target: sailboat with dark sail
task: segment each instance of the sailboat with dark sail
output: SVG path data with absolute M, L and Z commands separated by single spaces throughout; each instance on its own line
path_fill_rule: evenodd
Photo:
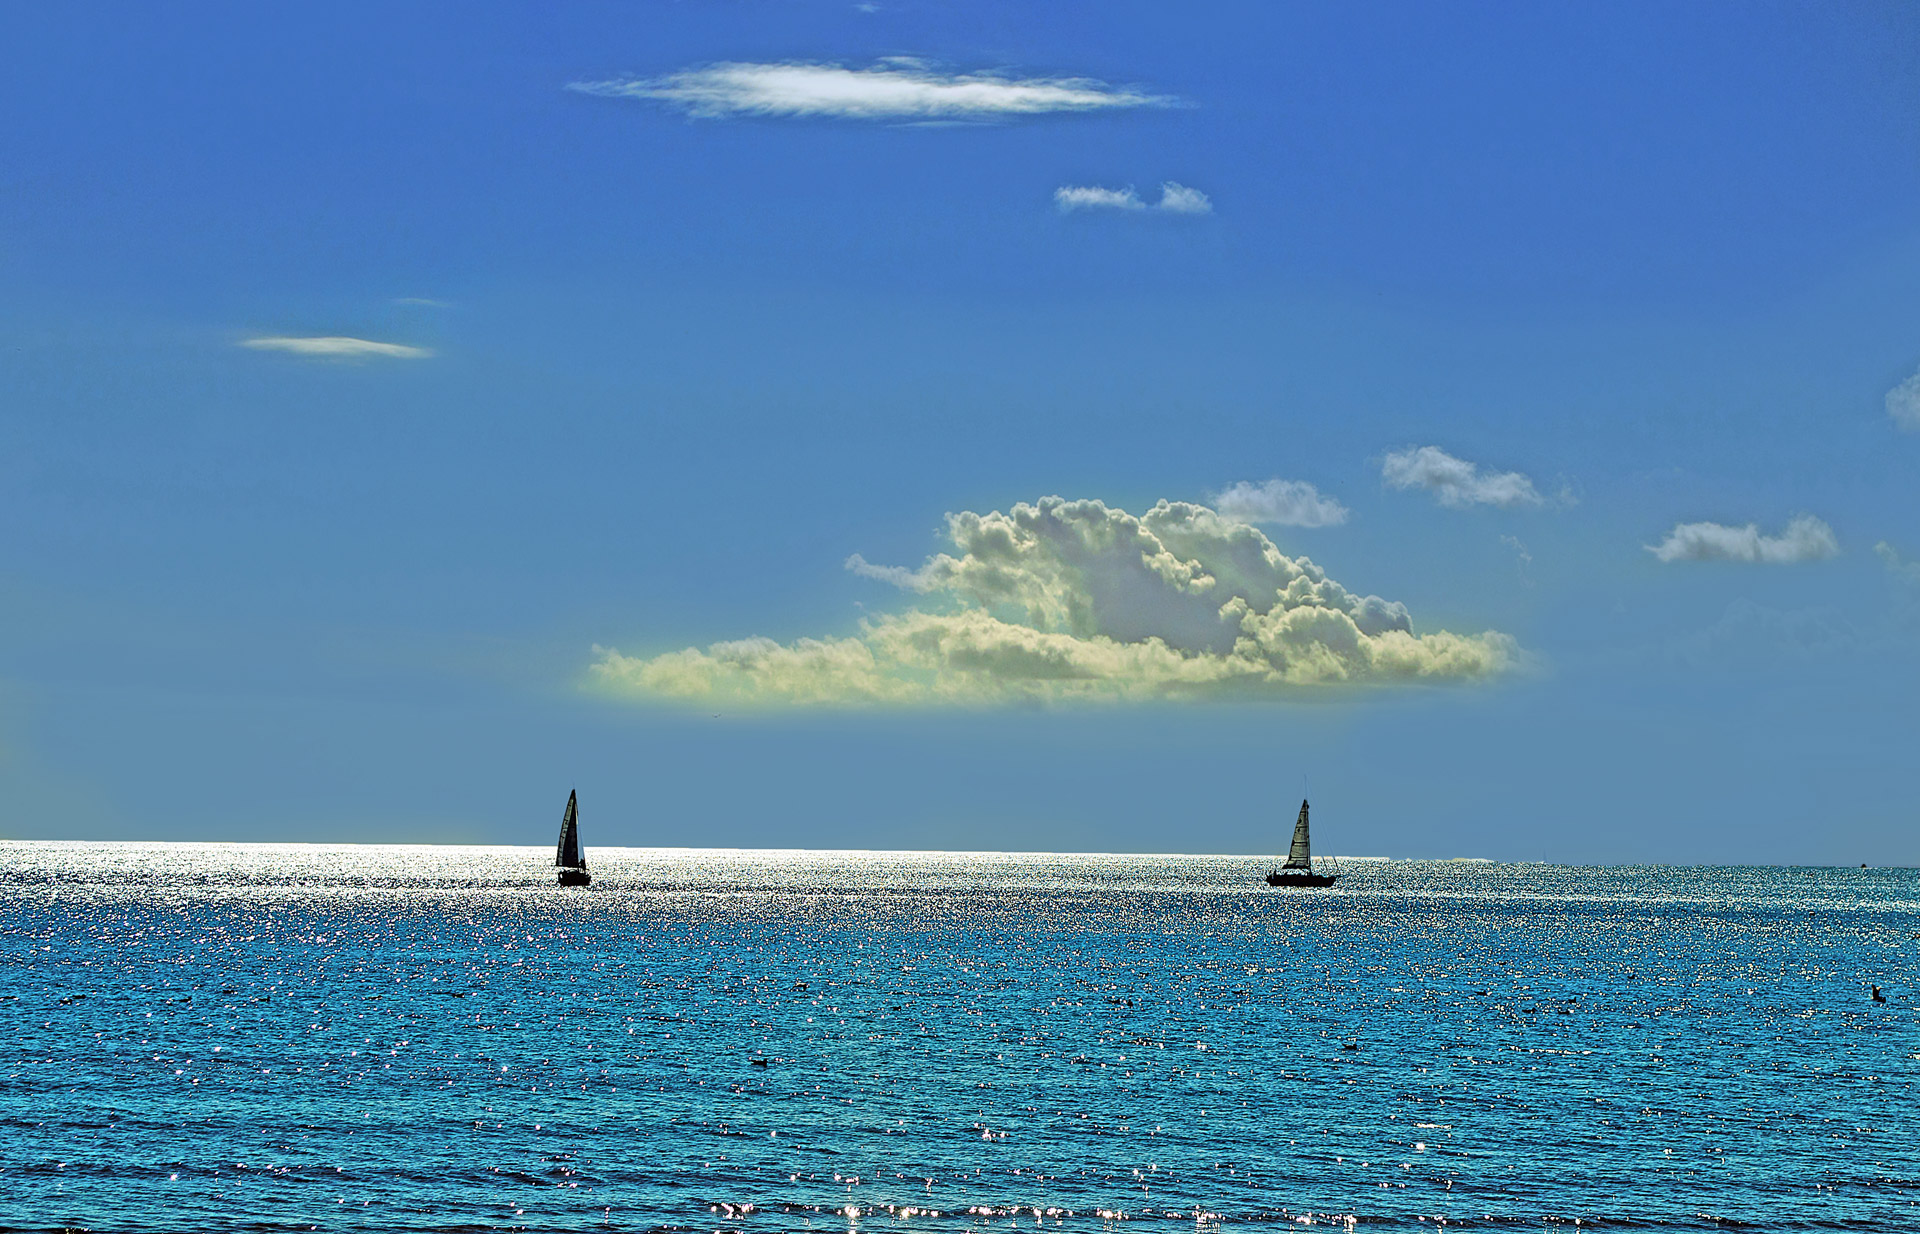
M 591 881 L 579 842 L 577 820 L 577 792 L 571 790 L 564 813 L 558 841 L 555 864 L 559 868 L 558 881 L 559 886 L 588 886 Z
M 1303 799 L 1294 830 L 1287 858 L 1283 864 L 1264 877 L 1268 885 L 1276 887 L 1327 887 L 1333 885 L 1338 876 L 1338 872 L 1318 874 L 1313 871 L 1309 831 L 1309 804 Z

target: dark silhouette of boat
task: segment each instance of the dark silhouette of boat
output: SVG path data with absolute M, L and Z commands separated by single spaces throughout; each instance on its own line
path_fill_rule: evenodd
M 1276 887 L 1329 887 L 1337 880 L 1338 872 L 1322 874 L 1314 873 L 1311 859 L 1309 829 L 1309 803 L 1303 799 L 1294 830 L 1287 859 L 1265 877 L 1266 884 Z
M 560 830 L 555 865 L 559 868 L 558 881 L 559 886 L 588 886 L 591 881 L 579 842 L 577 822 L 577 792 L 570 791 Z

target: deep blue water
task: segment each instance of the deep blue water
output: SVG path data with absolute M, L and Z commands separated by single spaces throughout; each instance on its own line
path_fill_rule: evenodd
M 113 1230 L 883 1230 L 1200 1228 L 1326 1224 L 1392 1229 L 1585 1224 L 1665 1228 L 1920 1230 L 1920 872 L 1868 870 L 1589 868 L 1448 863 L 1352 863 L 1333 891 L 1268 890 L 1258 859 L 594 850 L 595 886 L 561 892 L 537 849 L 0 843 L 0 1227 Z

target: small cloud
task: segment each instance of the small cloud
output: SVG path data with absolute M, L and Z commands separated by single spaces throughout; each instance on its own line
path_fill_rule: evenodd
M 321 358 L 348 359 L 370 357 L 413 359 L 430 357 L 433 353 L 428 349 L 393 343 L 381 342 L 343 336 L 264 336 L 244 340 L 242 345 L 255 349 L 285 351 L 300 355 Z
M 898 613 L 869 616 L 852 637 L 801 638 L 788 644 L 757 637 L 644 657 L 598 648 L 589 675 L 601 689 L 636 700 L 704 701 L 719 698 L 758 704 L 974 704 L 1227 698 L 1304 698 L 1332 688 L 1476 682 L 1511 673 L 1527 662 L 1516 642 L 1504 633 L 1415 633 L 1405 605 L 1349 591 L 1306 558 L 1288 558 L 1259 530 L 1200 505 L 1162 501 L 1139 517 L 1098 501 L 1049 497 L 1002 512 L 952 514 L 947 521 L 952 552 L 936 553 L 917 570 L 873 565 L 857 554 L 845 563 L 850 570 L 935 599 Z
M 877 565 L 867 562 L 861 554 L 855 553 L 847 558 L 844 565 L 847 570 L 859 576 L 885 582 L 905 590 L 925 592 L 934 587 L 925 570 L 917 571 L 900 566 Z
M 1544 500 L 1530 479 L 1521 473 L 1482 471 L 1477 465 L 1455 457 L 1434 446 L 1424 446 L 1386 455 L 1382 471 L 1383 481 L 1395 489 L 1424 489 L 1432 493 L 1440 505 L 1457 508 L 1483 504 L 1504 508 L 1544 505 Z
M 1756 523 L 1738 527 L 1710 522 L 1677 524 L 1660 544 L 1643 546 L 1663 563 L 1718 560 L 1768 564 L 1790 564 L 1829 559 L 1841 553 L 1836 537 L 1830 526 L 1816 517 L 1804 514 L 1791 519 L 1781 536 L 1762 536 Z
M 1063 213 L 1084 209 L 1115 209 L 1135 211 L 1147 209 L 1146 205 L 1131 187 L 1118 190 L 1095 186 L 1063 186 L 1055 190 L 1054 201 Z
M 1162 196 L 1157 209 L 1168 212 L 1190 214 L 1210 214 L 1213 208 L 1209 196 L 1200 190 L 1184 186 L 1172 181 L 1167 181 L 1162 184 Z
M 1209 502 L 1222 517 L 1247 524 L 1267 524 L 1313 528 L 1338 525 L 1347 521 L 1350 512 L 1342 503 L 1322 494 L 1309 482 L 1272 479 L 1258 485 L 1245 481 L 1238 482 L 1211 496 Z
M 1115 209 L 1127 211 L 1153 211 L 1194 215 L 1212 213 L 1212 205 L 1207 195 L 1199 190 L 1168 181 L 1163 184 L 1160 201 L 1151 205 L 1140 198 L 1134 188 L 1114 189 L 1098 186 L 1063 186 L 1055 190 L 1054 201 L 1062 212 L 1090 209 Z
M 1888 414 L 1899 428 L 1910 431 L 1920 430 L 1920 373 L 1919 371 L 1889 391 L 1885 397 L 1885 406 Z
M 1051 113 L 1103 111 L 1174 105 L 1175 100 L 1089 78 L 1071 77 L 1018 78 L 999 72 L 952 73 L 939 71 L 915 59 L 895 56 L 868 68 L 852 69 L 836 64 L 797 62 L 775 63 L 726 62 L 686 69 L 660 77 L 570 83 L 566 89 L 595 96 L 655 101 L 678 108 L 690 116 L 710 119 L 740 116 L 809 117 L 879 120 L 1000 119 Z
M 1875 544 L 1874 551 L 1881 559 L 1890 575 L 1904 583 L 1920 585 L 1920 562 L 1906 560 L 1888 542 L 1882 541 Z
M 442 308 L 451 307 L 449 302 L 431 298 L 417 297 L 399 297 L 392 300 L 395 305 Z

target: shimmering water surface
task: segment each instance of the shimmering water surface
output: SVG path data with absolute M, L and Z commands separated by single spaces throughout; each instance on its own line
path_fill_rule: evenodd
M 593 850 L 594 887 L 555 889 L 545 849 L 0 843 L 4 981 L 0 983 L 0 1226 L 33 1229 L 585 1230 L 1174 1229 L 1305 1223 L 1382 1227 L 1624 1224 L 1652 1228 L 1920 1230 L 1920 875 L 1913 871 L 1597 868 L 1356 862 L 1332 891 L 1268 890 L 1260 860 L 1225 858 Z

